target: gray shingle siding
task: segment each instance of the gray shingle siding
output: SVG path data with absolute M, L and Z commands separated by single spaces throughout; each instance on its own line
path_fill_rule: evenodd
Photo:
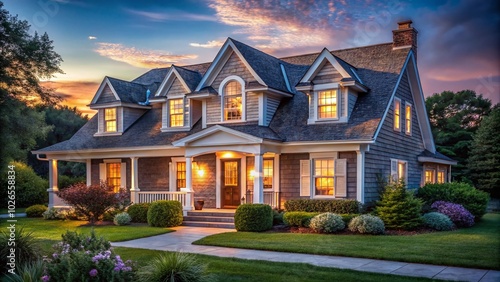
M 103 90 L 96 103 L 104 103 L 113 102 L 117 101 L 117 100 L 113 93 L 111 89 L 108 85 L 106 85 Z
M 187 91 L 183 86 L 181 82 L 180 82 L 178 78 L 175 78 L 174 81 L 171 86 L 170 89 L 168 89 L 167 93 L 167 97 L 172 98 L 178 97 L 187 93 Z
M 246 110 L 246 120 L 249 121 L 258 121 L 259 119 L 259 106 L 260 108 L 259 101 L 259 93 L 253 92 L 247 92 L 246 95 L 246 106 L 245 104 Z
M 266 109 L 264 125 L 267 126 L 268 126 L 272 119 L 280 103 L 280 99 L 275 97 L 272 97 L 268 95 L 266 95 L 265 98 L 267 100 L 266 102 L 266 106 L 265 111 Z

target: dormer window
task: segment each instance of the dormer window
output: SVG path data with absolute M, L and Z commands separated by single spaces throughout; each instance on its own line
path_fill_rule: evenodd
M 109 108 L 105 109 L 104 122 L 105 120 L 105 132 L 117 132 L 117 119 L 116 108 Z
M 169 117 L 169 121 L 170 127 L 183 127 L 184 125 L 184 106 L 183 99 L 171 99 L 173 100 L 169 100 L 169 113 L 170 113 Z
M 329 119 L 336 118 L 338 117 L 337 104 L 337 90 L 335 89 L 330 89 L 332 90 L 320 91 L 319 90 L 318 97 L 318 119 Z
M 243 109 L 242 88 L 240 83 L 234 80 L 227 83 L 224 88 L 223 104 L 224 110 L 223 117 L 224 121 L 229 121 L 242 120 Z

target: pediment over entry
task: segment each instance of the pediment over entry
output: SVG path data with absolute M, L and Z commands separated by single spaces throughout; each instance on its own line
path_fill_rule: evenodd
M 194 134 L 173 142 L 173 145 L 180 147 L 186 146 L 195 147 L 218 146 L 223 146 L 255 144 L 259 144 L 263 143 L 263 139 L 222 126 L 216 125 Z

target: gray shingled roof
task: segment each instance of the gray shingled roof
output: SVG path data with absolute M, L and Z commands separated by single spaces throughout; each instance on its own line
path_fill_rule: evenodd
M 441 153 L 437 151 L 435 152 L 437 153 L 433 153 L 427 150 L 425 150 L 418 156 L 421 157 L 426 157 L 439 159 L 452 162 L 454 162 L 456 161 L 452 159 Z
M 332 51 L 335 56 L 355 67 L 357 72 L 363 83 L 371 90 L 367 93 L 359 96 L 348 123 L 312 125 L 307 125 L 308 113 L 308 100 L 306 95 L 294 90 L 295 95 L 291 98 L 285 98 L 281 103 L 268 128 L 254 123 L 222 125 L 235 130 L 262 138 L 272 140 L 290 142 L 294 141 L 335 140 L 372 140 L 379 123 L 389 102 L 393 90 L 410 49 L 392 50 L 392 43 L 363 47 Z M 165 145 L 169 145 L 173 142 L 201 130 L 201 122 L 197 123 L 191 131 L 174 133 L 160 131 L 161 123 L 161 108 L 155 106 L 141 117 L 120 136 L 98 137 L 93 136 L 97 131 L 97 115 L 93 118 L 76 133 L 70 140 L 39 150 L 43 152 L 121 147 L 131 147 Z M 287 91 L 283 81 L 278 81 L 277 77 L 283 78 L 279 64 L 283 64 L 292 86 L 298 82 L 320 53 L 316 53 L 277 59 L 234 40 L 238 48 L 246 57 L 254 70 L 263 74 L 269 72 L 271 77 L 262 75 L 269 87 Z M 145 96 L 146 84 L 158 84 L 165 78 L 160 75 L 166 75 L 168 68 L 152 70 L 130 82 L 113 79 L 113 86 L 117 85 L 119 93 L 138 93 L 129 100 L 134 101 L 143 101 Z M 206 71 L 211 63 L 181 67 L 185 69 L 198 72 L 202 76 Z M 268 69 L 270 65 L 274 66 L 273 70 Z M 258 57 L 263 60 L 259 64 Z
M 136 103 L 145 101 L 146 97 L 146 92 L 148 89 L 148 87 L 156 87 L 154 83 L 147 85 L 140 84 L 132 82 L 129 82 L 111 77 L 107 77 L 109 81 L 119 97 L 122 102 L 129 103 Z M 149 89 L 153 92 L 154 94 L 153 90 Z
M 177 66 L 173 66 L 178 72 L 191 91 L 194 91 L 198 85 L 202 78 L 202 75 L 197 71 L 189 70 L 189 69 Z

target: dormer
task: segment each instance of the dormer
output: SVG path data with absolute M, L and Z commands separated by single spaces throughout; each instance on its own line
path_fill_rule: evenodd
M 89 106 L 90 108 L 98 111 L 98 126 L 97 131 L 93 136 L 111 136 L 122 135 L 127 129 L 131 125 L 151 107 L 144 103 L 139 102 L 139 100 L 146 101 L 147 92 L 148 90 L 146 86 L 109 77 L 105 77 Z
M 189 131 L 192 127 L 201 117 L 201 102 L 187 98 L 187 94 L 192 92 L 201 79 L 201 75 L 197 72 L 180 67 L 172 65 L 153 98 L 151 99 L 151 103 L 156 104 L 160 104 L 162 108 L 162 125 L 161 132 L 178 131 Z
M 368 92 L 368 88 L 364 86 L 355 68 L 339 58 L 333 55 L 330 51 L 325 48 L 319 55 L 297 85 L 296 89 L 307 94 L 309 98 L 309 113 L 308 124 L 339 123 L 343 123 L 347 122 L 353 109 L 359 94 Z
M 228 37 L 217 55 L 194 92 L 189 95 L 190 99 L 196 99 L 202 101 L 202 124 L 203 128 L 213 124 L 219 124 L 253 122 L 258 122 L 259 125 L 268 126 L 275 112 L 283 98 L 294 96 L 284 67 L 286 63 L 276 58 Z

